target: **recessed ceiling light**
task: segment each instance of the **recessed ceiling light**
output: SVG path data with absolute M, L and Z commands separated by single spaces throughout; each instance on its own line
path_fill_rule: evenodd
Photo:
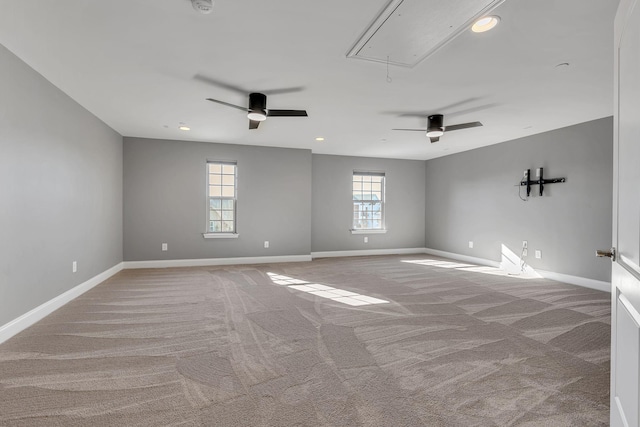
M 179 126 L 179 130 L 186 131 L 190 131 L 190 127 L 182 125 L 183 126 Z
M 318 141 L 323 141 L 326 139 L 323 137 L 316 137 L 315 140 Z
M 475 22 L 471 28 L 473 32 L 479 33 L 488 31 L 492 29 L 499 23 L 500 19 L 498 16 L 487 16 L 482 18 L 481 18 Z

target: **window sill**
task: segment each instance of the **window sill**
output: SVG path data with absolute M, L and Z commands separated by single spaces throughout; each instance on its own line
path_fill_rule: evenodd
M 206 239 L 234 239 L 239 237 L 239 234 L 235 233 L 203 233 L 203 237 Z
M 387 233 L 388 230 L 384 229 L 351 229 L 351 234 L 383 234 Z

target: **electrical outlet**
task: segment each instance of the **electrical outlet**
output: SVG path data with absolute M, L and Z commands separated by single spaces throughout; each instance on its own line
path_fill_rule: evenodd
M 75 273 L 77 272 L 77 261 L 73 261 L 72 264 L 72 272 Z
M 527 248 L 523 248 L 522 252 L 522 256 L 524 257 L 528 256 L 528 250 Z
M 269 241 L 264 241 L 264 248 L 269 248 Z
M 536 171 L 536 177 L 540 178 L 538 177 L 540 177 L 540 168 L 537 168 Z
M 528 241 L 524 240 L 523 240 L 522 244 L 522 248 L 525 249 L 529 248 L 528 247 Z
M 536 250 L 535 253 L 535 258 L 537 259 L 541 259 L 541 252 L 540 250 Z
M 469 241 L 468 246 L 470 247 L 468 248 L 472 248 L 474 247 L 474 243 L 473 241 Z
M 166 243 L 162 243 L 162 251 L 167 251 L 168 249 L 168 244 Z
M 368 238 L 366 235 L 364 238 L 364 243 L 368 243 Z

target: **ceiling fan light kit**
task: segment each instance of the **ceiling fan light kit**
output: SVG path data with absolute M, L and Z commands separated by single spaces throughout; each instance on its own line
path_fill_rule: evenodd
M 250 120 L 258 121 L 262 121 L 266 120 L 267 116 L 266 117 L 266 112 L 262 111 L 250 111 L 247 116 Z

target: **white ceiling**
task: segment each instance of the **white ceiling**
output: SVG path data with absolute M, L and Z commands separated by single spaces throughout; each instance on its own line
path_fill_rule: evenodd
M 189 0 L 0 0 L 0 42 L 121 135 L 130 136 L 313 149 L 314 153 L 417 159 L 429 159 L 613 115 L 613 20 L 618 0 L 507 0 L 494 11 L 503 20 L 493 31 L 479 35 L 467 31 L 413 68 L 389 66 L 390 84 L 386 64 L 345 58 L 348 51 L 389 0 L 216 0 L 213 13 L 205 16 L 194 11 Z M 300 92 L 269 95 L 268 106 L 277 109 L 307 109 L 309 118 L 270 118 L 256 130 L 249 130 L 245 113 L 205 100 L 208 96 L 238 105 L 247 105 L 246 97 L 206 82 L 207 78 L 256 91 L 303 86 Z M 437 144 L 430 144 L 424 133 L 391 131 L 395 128 L 426 128 L 426 114 L 445 113 L 445 125 L 480 120 L 484 127 L 447 133 Z M 447 8 L 446 0 L 422 0 L 427 7 Z M 193 129 L 187 133 L 177 129 L 181 121 Z M 410 117 L 404 113 L 424 113 L 424 117 Z M 324 142 L 315 142 L 317 136 L 326 137 Z M 568 61 L 569 67 L 555 67 Z

